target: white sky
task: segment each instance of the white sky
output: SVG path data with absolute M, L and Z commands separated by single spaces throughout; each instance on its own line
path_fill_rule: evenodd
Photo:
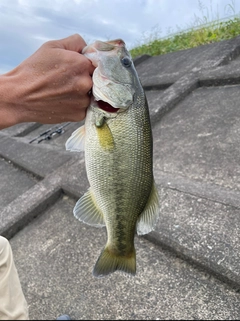
M 163 37 L 170 33 L 175 32 L 180 28 L 182 30 L 193 26 L 197 18 L 202 21 L 226 17 L 240 12 L 240 0 L 0 0 L 0 74 L 10 70 L 34 52 L 44 42 L 51 39 L 58 39 L 63 38 L 75 33 L 80 33 L 87 43 L 97 40 L 106 40 L 118 38 L 122 38 L 126 43 L 129 49 L 139 44 L 144 39 L 149 38 L 149 34 L 156 35 L 156 30 L 159 37 Z

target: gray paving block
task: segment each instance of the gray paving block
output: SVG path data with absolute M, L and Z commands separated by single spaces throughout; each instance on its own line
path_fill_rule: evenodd
M 203 198 L 205 198 L 211 201 L 219 203 L 225 205 L 229 205 L 235 208 L 240 209 L 240 191 L 236 191 L 231 189 L 218 186 L 214 184 L 208 183 L 204 183 L 200 181 L 189 179 L 185 177 L 179 176 L 175 174 L 166 173 L 155 169 L 154 171 L 155 175 L 155 179 L 159 186 L 168 188 L 180 191 L 189 194 Z
M 0 211 L 8 204 L 20 195 L 29 189 L 37 183 L 37 181 L 35 177 L 17 168 L 10 162 L 5 161 L 4 159 L 0 158 L 0 171 L 1 175 L 0 186 Z
M 63 313 L 68 313 L 74 319 L 84 319 L 88 320 L 101 319 L 107 320 L 122 319 L 189 319 L 207 319 L 211 320 L 240 319 L 239 304 L 240 294 L 202 271 L 195 269 L 190 265 L 142 238 L 136 238 L 137 262 L 137 275 L 133 278 L 117 272 L 108 277 L 97 279 L 92 277 L 92 268 L 106 240 L 105 230 L 90 227 L 79 222 L 72 216 L 72 209 L 75 203 L 64 197 L 15 236 L 11 240 L 15 261 L 30 310 L 30 318 L 39 320 L 52 319 Z
M 169 181 L 170 188 L 159 188 L 160 200 L 161 205 L 160 210 L 159 220 L 154 231 L 146 237 L 150 240 L 174 249 L 178 254 L 183 255 L 210 270 L 223 280 L 229 282 L 237 288 L 240 288 L 240 255 L 239 257 L 240 249 L 239 241 L 240 229 L 240 208 L 235 207 L 194 195 L 194 189 L 189 194 L 175 189 L 177 187 Z
M 150 55 L 145 54 L 140 56 L 139 56 L 133 59 L 133 60 L 135 67 L 141 63 L 145 61 L 151 57 Z
M 229 85 L 240 84 L 240 74 L 239 76 L 240 61 L 233 61 L 228 65 L 219 67 L 212 70 L 208 70 L 208 71 L 204 70 L 198 73 L 199 83 L 200 87 L 208 86 L 206 87 L 213 86 L 222 86 Z
M 150 115 L 150 118 L 153 123 L 154 121 L 155 115 L 158 110 L 159 107 L 157 106 L 161 105 L 161 103 L 163 99 L 164 95 L 164 90 L 147 90 L 149 91 L 145 91 L 146 97 L 147 98 Z
M 227 188 L 238 190 L 240 189 L 240 155 L 238 146 L 240 142 L 240 109 L 239 107 L 240 95 L 239 85 L 232 86 L 201 88 L 195 90 L 166 115 L 162 119 L 154 128 L 154 166 L 161 171 L 172 173 L 199 181 L 212 183 Z
M 64 151 L 55 150 L 50 147 L 48 148 L 44 145 L 39 144 L 34 146 L 30 144 L 23 142 L 15 138 L 7 137 L 2 136 L 0 147 L 0 155 L 4 158 L 9 160 L 16 164 L 22 168 L 41 177 L 45 177 L 47 175 L 51 173 L 59 167 L 70 159 L 73 155 Z
M 171 86 L 165 90 L 154 90 L 146 91 L 146 95 L 148 100 L 149 110 L 150 112 L 151 122 L 153 126 L 161 119 L 163 115 L 172 109 L 176 107 L 176 105 L 192 92 L 194 90 L 198 87 L 198 78 L 193 74 L 189 74 L 182 77 Z
M 60 177 L 53 175 L 44 179 L 40 182 L 36 184 L 31 188 L 24 193 L 15 198 L 12 202 L 7 204 L 0 212 L 0 235 L 10 238 L 14 235 L 25 226 L 50 205 L 55 202 L 60 195 L 62 191 L 60 184 Z
M 69 167 L 68 163 L 70 165 L 69 161 L 65 166 L 62 166 L 58 171 L 58 176 L 61 177 L 61 185 L 64 192 L 77 199 L 81 197 L 87 190 L 89 187 L 89 183 L 87 177 L 85 166 L 84 155 L 84 153 L 75 153 L 76 157 Z
M 205 69 L 211 69 L 220 65 L 228 63 L 239 54 L 240 42 L 240 38 L 239 36 L 234 39 L 197 47 L 196 48 L 184 50 L 163 55 L 152 57 L 136 66 L 139 75 L 142 83 L 145 87 L 153 83 L 155 86 L 165 84 L 169 84 L 173 83 L 187 73 L 196 72 Z
M 3 129 L 0 132 L 3 134 L 7 134 L 5 135 L 12 136 L 21 137 L 26 135 L 37 128 L 41 126 L 41 124 L 39 123 L 31 122 L 29 123 L 23 123 L 19 124 Z

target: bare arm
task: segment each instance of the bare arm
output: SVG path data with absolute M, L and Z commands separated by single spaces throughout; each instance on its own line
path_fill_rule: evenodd
M 80 54 L 86 42 L 77 34 L 64 39 L 46 42 L 31 56 L 10 72 L 0 76 L 0 129 L 23 122 L 58 123 L 68 121 L 79 121 L 85 118 L 86 109 L 90 103 L 90 99 L 88 93 L 92 86 L 92 75 L 94 68 L 91 63 L 87 58 Z

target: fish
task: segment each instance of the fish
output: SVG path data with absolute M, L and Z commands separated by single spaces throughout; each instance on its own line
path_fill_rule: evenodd
M 107 41 L 97 41 L 85 47 L 82 52 L 92 63 L 96 67 L 93 73 L 92 99 L 87 111 L 84 125 L 75 131 L 68 139 L 66 143 L 66 149 L 72 151 L 85 151 L 85 161 L 86 171 L 90 187 L 86 193 L 78 200 L 73 210 L 74 216 L 79 220 L 89 225 L 97 227 L 106 227 L 107 235 L 107 241 L 93 269 L 93 277 L 103 277 L 118 270 L 132 275 L 136 275 L 136 252 L 134 242 L 135 234 L 142 235 L 152 232 L 159 216 L 159 197 L 153 174 L 153 140 L 147 99 L 130 54 L 126 47 L 125 42 L 121 39 Z

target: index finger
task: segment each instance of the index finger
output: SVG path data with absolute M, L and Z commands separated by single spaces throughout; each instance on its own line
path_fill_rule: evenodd
M 78 34 L 75 34 L 68 37 L 58 40 L 52 41 L 52 43 L 58 44 L 58 47 L 68 50 L 77 52 L 81 53 L 83 48 L 87 45 L 83 38 Z

